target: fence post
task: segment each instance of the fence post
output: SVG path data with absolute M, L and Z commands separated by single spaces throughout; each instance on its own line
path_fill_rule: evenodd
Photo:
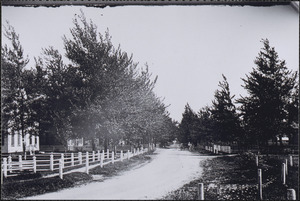
M 105 157 L 105 151 L 103 149 L 101 157 L 104 161 Z
M 100 165 L 101 169 L 103 166 L 103 162 L 105 155 L 103 154 L 105 154 L 103 149 L 102 155 L 100 159 Z
M 12 158 L 10 154 L 8 157 L 8 168 L 10 173 L 12 173 Z
M 287 176 L 288 174 L 288 159 L 285 159 L 285 166 L 286 170 L 285 168 L 286 172 L 285 170 Z
M 104 160 L 105 154 L 105 150 L 103 148 L 102 152 L 102 156 Z
M 129 161 L 130 157 L 130 153 L 128 149 L 127 154 L 127 158 Z
M 198 200 L 204 200 L 204 188 L 203 183 L 198 183 Z
M 27 152 L 25 150 L 24 159 L 25 161 L 27 158 Z
M 112 150 L 112 164 L 114 164 L 114 152 Z
M 123 161 L 123 150 L 121 150 L 120 155 L 120 160 Z
M 256 158 L 256 165 L 258 168 L 259 163 L 259 159 L 257 154 L 255 160 Z
M 82 164 L 82 152 L 78 152 L 78 156 L 79 164 Z
M 96 161 L 95 160 L 95 151 L 92 151 L 92 162 Z
M 22 155 L 19 155 L 19 167 L 22 172 Z
M 74 153 L 71 153 L 71 166 L 74 166 Z
M 97 153 L 98 161 L 100 161 L 100 150 L 98 150 Z
M 286 167 L 285 163 L 282 163 L 282 183 L 285 184 L 286 184 Z
M 133 156 L 137 155 L 136 154 L 136 149 L 134 147 L 133 152 Z
M 109 159 L 109 149 L 107 149 L 107 159 Z
M 62 158 L 59 160 L 59 175 L 60 179 L 63 179 L 63 166 L 64 162 Z
M 54 169 L 53 164 L 54 166 L 53 161 L 54 163 L 53 158 L 53 154 L 51 152 L 50 157 L 50 170 L 53 171 Z
M 7 176 L 7 158 L 3 158 L 3 172 L 5 179 Z
M 287 200 L 296 200 L 296 193 L 294 189 L 287 189 Z
M 262 192 L 262 170 L 260 169 L 258 169 L 258 192 L 259 200 L 262 200 L 263 199 Z
M 103 153 L 103 157 L 100 158 L 100 166 L 102 169 L 103 165 L 104 155 Z
M 37 169 L 36 160 L 36 156 L 33 156 L 33 170 L 35 174 Z
M 293 165 L 293 156 L 291 154 L 289 158 L 290 159 L 289 161 L 290 163 L 291 168 Z
M 86 173 L 89 174 L 89 154 L 90 153 L 86 152 Z
M 64 154 L 63 153 L 61 155 L 62 163 L 63 169 L 64 167 Z

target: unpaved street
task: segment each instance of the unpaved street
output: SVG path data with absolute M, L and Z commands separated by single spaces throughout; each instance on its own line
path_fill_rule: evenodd
M 179 188 L 186 183 L 195 178 L 201 173 L 201 169 L 199 165 L 200 161 L 205 159 L 206 157 L 186 151 L 181 151 L 177 149 L 157 149 L 155 153 L 157 153 L 152 161 L 142 166 L 123 173 L 122 175 L 113 177 L 102 182 L 95 182 L 85 185 L 68 189 L 62 190 L 58 192 L 50 193 L 38 196 L 25 198 L 28 199 L 51 199 L 55 200 L 60 199 L 86 199 L 90 200 L 93 199 L 97 200 L 106 199 L 159 199 L 171 191 Z

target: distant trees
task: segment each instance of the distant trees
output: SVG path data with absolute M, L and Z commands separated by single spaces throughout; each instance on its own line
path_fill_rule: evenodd
M 14 50 L 10 50 L 5 45 L 2 49 L 2 63 L 3 73 L 1 80 L 4 92 L 2 104 L 2 115 L 6 121 L 2 122 L 2 129 L 6 134 L 10 134 L 9 126 L 14 126 L 18 132 L 23 124 L 15 120 L 23 117 L 24 127 L 28 124 L 32 130 L 23 131 L 29 133 L 34 131 L 40 135 L 42 144 L 51 143 L 58 143 L 66 145 L 66 141 L 71 138 L 80 137 L 93 140 L 97 138 L 102 142 L 105 148 L 109 145 L 116 145 L 121 140 L 134 145 L 145 143 L 175 140 L 172 132 L 176 133 L 177 127 L 170 117 L 163 102 L 153 92 L 157 77 L 153 81 L 147 67 L 139 71 L 138 67 L 126 53 L 113 46 L 108 32 L 103 35 L 97 32 L 97 28 L 92 21 L 88 22 L 83 13 L 74 17 L 74 26 L 71 30 L 71 39 L 64 36 L 63 40 L 66 52 L 65 58 L 56 50 L 52 47 L 43 49 L 42 56 L 37 58 L 35 68 L 24 70 L 28 60 L 23 58 L 23 51 L 16 34 L 11 26 L 7 31 L 7 36 L 13 35 L 12 41 Z M 13 83 L 11 78 L 16 78 Z M 16 83 L 16 79 L 21 81 Z
M 181 123 L 180 121 L 179 130 L 179 135 L 178 139 L 181 143 L 188 144 L 189 142 L 195 144 L 196 146 L 199 139 L 198 132 L 199 121 L 197 115 L 191 108 L 189 104 L 187 103 L 185 107 L 184 114 L 183 112 Z
M 222 75 L 224 80 L 221 82 L 219 84 L 220 89 L 215 91 L 215 98 L 212 102 L 212 106 L 208 106 L 201 108 L 197 115 L 188 104 L 185 106 L 185 110 L 182 116 L 182 120 L 179 126 L 180 131 L 180 135 L 179 139 L 182 143 L 186 143 L 190 142 L 196 145 L 199 143 L 217 142 L 224 143 L 229 143 L 233 141 L 237 141 L 241 131 L 239 119 L 232 99 L 235 97 L 230 95 L 229 86 L 226 77 Z
M 225 76 L 223 74 L 223 81 L 219 83 L 220 89 L 216 90 L 211 106 L 202 107 L 197 115 L 194 113 L 188 104 L 185 108 L 181 122 L 179 126 L 181 132 L 179 139 L 185 144 L 187 141 L 195 143 L 199 142 L 203 144 L 212 142 L 217 143 L 231 143 L 263 145 L 267 145 L 268 140 L 275 139 L 279 136 L 280 141 L 283 136 L 288 136 L 291 143 L 297 143 L 298 135 L 298 111 L 299 97 L 298 74 L 287 69 L 285 61 L 279 60 L 278 55 L 274 48 L 270 47 L 268 39 L 262 41 L 263 47 L 255 61 L 256 66 L 250 74 L 246 75 L 246 79 L 242 79 L 245 83 L 244 87 L 247 91 L 249 95 L 245 97 L 241 97 L 235 101 L 239 105 L 238 109 L 234 104 L 234 96 L 230 96 L 229 85 Z

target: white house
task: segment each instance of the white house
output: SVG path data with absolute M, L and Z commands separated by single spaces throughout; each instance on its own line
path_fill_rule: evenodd
M 84 141 L 83 138 L 77 138 L 75 139 L 70 139 L 67 141 L 68 145 L 68 149 L 69 151 L 73 151 L 79 148 L 80 149 L 82 149 L 84 145 Z
M 23 152 L 23 140 L 25 143 L 25 151 L 31 152 L 34 151 L 39 151 L 39 136 L 32 135 L 28 134 L 25 135 L 25 140 L 20 133 L 16 132 L 14 134 L 10 134 L 5 137 L 3 142 L 1 148 L 2 153 L 6 153 Z

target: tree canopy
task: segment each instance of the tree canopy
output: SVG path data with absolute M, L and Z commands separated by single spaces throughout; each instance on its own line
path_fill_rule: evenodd
M 269 140 L 282 139 L 283 135 L 289 137 L 290 143 L 295 145 L 298 140 L 298 112 L 299 96 L 298 73 L 287 69 L 285 60 L 280 60 L 274 47 L 270 47 L 269 40 L 262 40 L 263 47 L 253 63 L 257 66 L 243 79 L 244 83 L 243 87 L 247 92 L 249 96 L 238 98 L 236 101 L 230 93 L 228 79 L 223 75 L 223 81 L 218 83 L 220 88 L 215 91 L 214 99 L 211 106 L 206 106 L 201 108 L 197 115 L 192 110 L 189 105 L 186 105 L 179 128 L 181 132 L 178 138 L 183 143 L 189 142 L 204 144 L 211 143 L 228 144 L 237 143 L 241 145 L 267 145 Z
M 3 73 L 1 77 L 3 94 L 3 105 L 2 114 L 5 118 L 2 129 L 8 134 L 13 134 L 9 128 L 13 126 L 18 131 L 24 128 L 25 133 L 40 135 L 42 144 L 50 143 L 67 145 L 66 140 L 81 137 L 93 140 L 97 138 L 105 147 L 118 144 L 122 140 L 133 145 L 171 140 L 173 133 L 177 129 L 176 124 L 169 116 L 164 103 L 153 91 L 157 77 L 153 79 L 148 66 L 141 68 L 119 47 L 115 48 L 112 44 L 108 31 L 103 35 L 97 32 L 97 28 L 93 22 L 87 20 L 82 12 L 73 19 L 74 27 L 70 29 L 71 37 L 63 37 L 65 52 L 64 56 L 53 47 L 44 48 L 41 56 L 35 59 L 35 66 L 30 69 L 25 70 L 28 60 L 23 54 L 23 50 L 16 33 L 11 25 L 7 30 L 7 36 L 11 41 L 14 48 L 10 49 L 5 45 L 2 49 L 2 65 Z M 11 82 L 14 76 L 19 82 Z M 31 130 L 25 128 L 30 126 Z

